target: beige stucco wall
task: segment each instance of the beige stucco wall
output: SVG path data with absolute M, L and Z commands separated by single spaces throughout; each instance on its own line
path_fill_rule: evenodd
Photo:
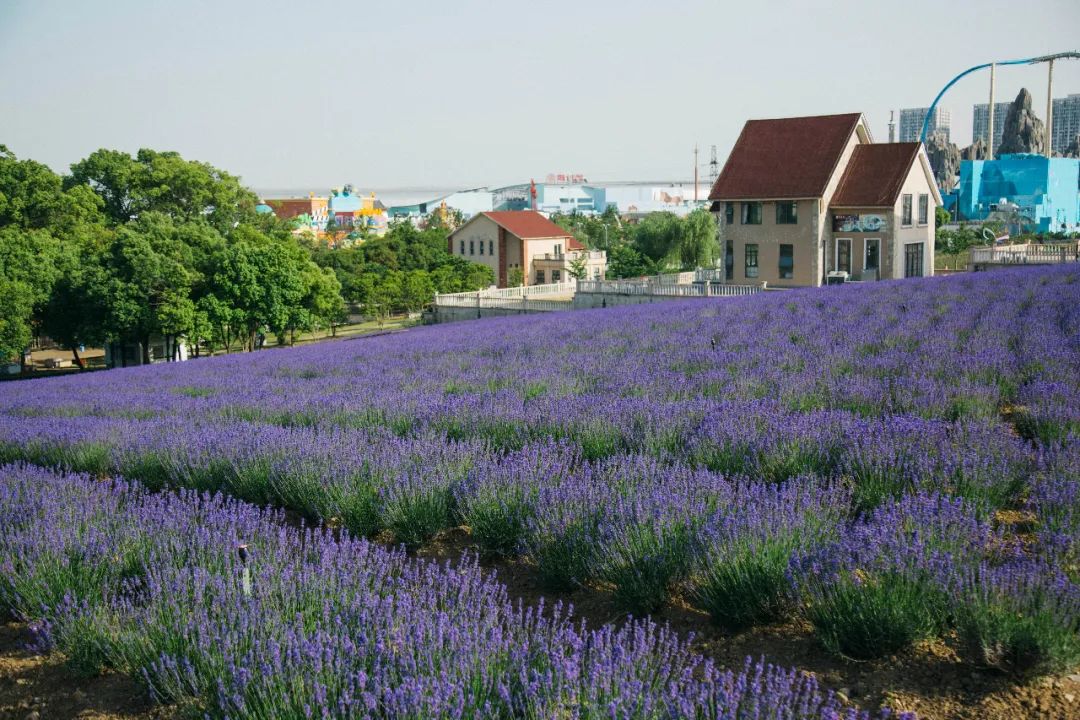
M 896 221 L 895 243 L 892 249 L 893 257 L 893 278 L 904 278 L 904 245 L 911 243 L 923 243 L 923 276 L 932 276 L 934 269 L 935 210 L 936 205 L 933 191 L 918 158 L 913 164 L 905 181 L 893 210 Z M 912 194 L 912 224 L 909 228 L 901 226 L 903 195 Z M 928 198 L 928 214 L 927 223 L 920 225 L 918 214 L 919 194 L 926 194 Z
M 732 284 L 758 283 L 763 281 L 774 287 L 789 287 L 815 285 L 818 243 L 817 229 L 818 225 L 817 200 L 797 200 L 797 224 L 776 224 L 776 202 L 762 201 L 762 223 L 758 225 L 741 225 L 742 202 L 735 202 L 734 223 L 730 226 L 725 223 L 724 211 L 720 212 L 718 217 L 721 247 L 723 251 L 725 240 L 733 240 L 734 259 Z M 781 279 L 779 275 L 779 248 L 780 244 L 792 244 L 794 259 L 793 278 Z M 752 243 L 758 244 L 758 278 L 747 278 L 745 274 L 745 246 Z
M 498 255 L 499 251 L 498 234 L 499 226 L 484 215 L 478 215 L 464 226 L 453 233 L 451 237 L 452 245 L 452 254 L 473 262 L 487 266 L 492 269 L 497 283 L 498 277 Z M 476 243 L 484 242 L 484 254 L 480 255 Z M 474 242 L 474 254 L 469 254 L 470 241 Z M 488 252 L 489 241 L 494 250 L 494 256 Z M 461 244 L 464 240 L 464 253 L 461 252 Z

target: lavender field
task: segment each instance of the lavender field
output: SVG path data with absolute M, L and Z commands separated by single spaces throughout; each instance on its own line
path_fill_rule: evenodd
M 861 714 L 802 673 L 757 662 L 724 670 L 647 616 L 677 602 L 729 634 L 793 620 L 808 623 L 822 652 L 844 662 L 874 661 L 931 640 L 949 647 L 969 666 L 1020 684 L 1080 667 L 1080 270 L 1033 269 L 463 323 L 308 347 L 0 385 L 0 609 L 32 625 L 39 645 L 60 649 L 85 671 L 110 666 L 144 681 L 156 698 L 217 718 L 383 717 L 834 718 Z M 412 557 L 444 532 L 462 527 L 479 556 L 525 567 L 549 597 L 544 607 L 519 602 L 473 559 L 442 565 Z M 601 588 L 630 622 L 586 626 L 563 604 L 589 588 Z M 235 548 L 247 544 L 248 584 Z

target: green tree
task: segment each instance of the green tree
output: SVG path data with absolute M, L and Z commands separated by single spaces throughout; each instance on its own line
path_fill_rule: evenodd
M 508 287 L 521 287 L 524 283 L 523 269 L 516 267 L 510 269 L 508 272 L 508 276 L 507 283 Z
M 607 275 L 612 278 L 623 278 L 640 277 L 655 274 L 657 270 L 654 262 L 630 245 L 621 243 L 611 247 L 608 251 L 607 258 L 608 262 Z
M 570 261 L 568 274 L 572 277 L 578 280 L 583 280 L 587 278 L 588 266 L 588 258 L 587 251 L 576 254 Z
M 679 253 L 682 269 L 687 270 L 714 267 L 721 254 L 715 220 L 706 209 L 697 209 L 680 221 L 679 246 Z
M 943 206 L 937 206 L 935 210 L 935 227 L 940 228 L 951 221 L 951 214 Z
M 193 220 L 204 219 L 221 232 L 226 232 L 239 222 L 255 222 L 256 196 L 240 184 L 239 179 L 206 163 L 185 160 L 176 152 L 160 152 L 148 149 L 140 149 L 135 157 L 120 151 L 101 149 L 71 167 L 71 174 L 65 181 L 66 187 L 87 186 L 101 198 L 105 213 L 114 224 L 122 224 L 146 212 L 159 212 L 178 220 Z
M 413 270 L 403 274 L 401 286 L 401 300 L 407 312 L 418 312 L 432 302 L 436 290 L 430 274 L 422 270 Z
M 680 245 L 681 233 L 680 219 L 671 212 L 657 212 L 647 215 L 633 230 L 633 244 L 636 250 L 651 260 L 659 271 L 678 265 L 681 261 Z

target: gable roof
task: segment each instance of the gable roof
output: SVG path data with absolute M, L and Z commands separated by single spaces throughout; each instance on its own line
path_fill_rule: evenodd
M 890 207 L 894 205 L 903 185 L 919 153 L 920 143 L 916 142 L 886 143 L 860 145 L 855 148 L 835 193 L 830 202 L 830 207 Z
M 538 212 L 533 210 L 524 210 L 522 211 L 489 211 L 480 213 L 519 238 L 526 239 L 564 237 L 572 237 L 571 233 L 548 219 Z
M 862 119 L 860 112 L 834 115 L 754 120 L 747 121 L 709 195 L 709 200 L 750 199 L 792 199 L 822 197 L 848 140 Z

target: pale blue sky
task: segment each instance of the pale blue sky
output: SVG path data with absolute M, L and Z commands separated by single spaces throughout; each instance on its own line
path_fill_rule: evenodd
M 878 140 L 886 140 L 888 109 L 926 105 L 949 78 L 966 67 L 984 62 L 1079 49 L 1080 1 L 832 2 L 825 11 L 801 2 L 608 1 L 600 2 L 294 2 L 214 0 L 0 0 L 0 142 L 59 171 L 99 147 L 172 149 L 239 174 L 252 187 L 325 187 L 351 181 L 363 188 L 500 184 L 561 171 L 580 172 L 592 179 L 677 179 L 691 176 L 691 147 L 718 145 L 721 163 L 746 118 L 864 111 Z M 952 111 L 954 140 L 970 142 L 972 102 L 986 102 L 988 75 L 964 79 L 941 103 Z M 1039 116 L 1045 115 L 1046 71 L 1042 66 L 1001 69 L 998 75 L 998 99 L 1010 99 L 1025 85 L 1032 91 Z M 1068 61 L 1055 68 L 1055 97 L 1080 92 L 1080 61 Z

